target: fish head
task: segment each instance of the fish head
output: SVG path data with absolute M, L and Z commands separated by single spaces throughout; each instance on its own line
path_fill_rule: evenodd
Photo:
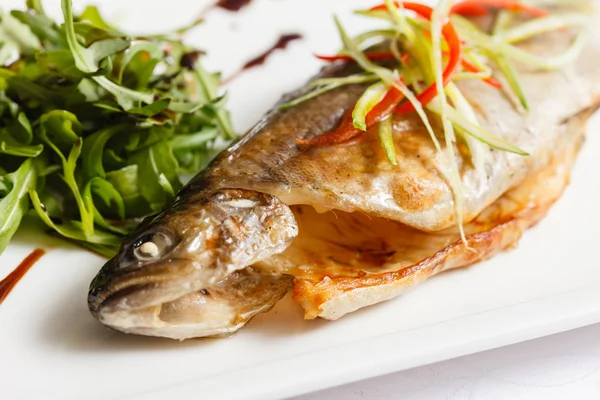
M 254 263 L 284 250 L 299 231 L 291 209 L 274 196 L 247 190 L 227 189 L 188 196 L 179 196 L 170 207 L 156 216 L 146 219 L 140 226 L 123 244 L 120 252 L 103 267 L 91 284 L 88 299 L 90 311 L 103 324 L 123 332 L 178 338 L 221 335 L 230 333 L 242 326 L 255 314 L 269 308 L 285 294 L 291 282 L 290 277 L 248 268 Z

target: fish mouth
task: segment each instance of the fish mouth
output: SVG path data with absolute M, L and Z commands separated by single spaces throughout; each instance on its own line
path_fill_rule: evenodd
M 88 306 L 93 316 L 106 326 L 123 332 L 180 339 L 196 336 L 204 336 L 223 335 L 240 328 L 230 317 L 232 313 L 227 304 L 221 304 L 211 297 L 209 292 L 203 288 L 201 282 L 207 282 L 199 273 L 193 262 L 186 260 L 169 260 L 168 264 L 147 265 L 141 270 L 128 272 L 115 277 L 114 271 L 118 270 L 118 263 L 112 259 L 100 272 L 91 284 L 88 299 Z
M 120 267 L 117 261 L 113 259 L 106 264 L 91 283 L 88 298 L 88 305 L 92 315 L 97 316 L 102 311 L 125 311 L 146 308 L 168 302 L 202 289 L 200 282 L 210 281 L 192 261 L 180 259 L 170 259 L 167 263 L 163 262 L 147 265 L 140 269 L 128 271 L 127 270 L 119 271 Z
M 123 286 L 102 298 L 90 300 L 90 311 L 101 323 L 113 329 L 128 333 L 165 337 L 182 340 L 193 337 L 206 336 L 225 336 L 239 329 L 245 322 L 236 320 L 236 313 L 232 306 L 215 298 L 209 290 L 203 289 L 197 290 L 189 285 L 189 281 L 183 279 L 166 282 L 139 284 L 134 282 L 127 286 Z
M 114 307 L 101 307 L 96 316 L 99 321 L 110 328 L 127 333 L 164 337 L 173 339 L 182 340 L 195 337 L 226 336 L 240 329 L 247 321 L 238 319 L 232 306 L 211 297 L 207 290 L 202 290 L 189 293 L 169 301 L 143 307 L 128 308 Z
M 92 282 L 88 300 L 90 310 L 93 316 L 103 324 L 113 329 L 127 333 L 164 337 L 179 340 L 197 337 L 227 336 L 238 330 L 257 314 L 268 310 L 288 292 L 293 280 L 292 276 L 260 271 L 250 267 L 234 272 L 221 280 L 212 284 L 192 272 L 197 270 L 192 263 L 181 260 L 168 268 L 158 265 L 150 272 L 146 271 L 129 273 L 117 278 L 107 279 L 104 274 L 114 273 L 114 266 L 109 262 Z

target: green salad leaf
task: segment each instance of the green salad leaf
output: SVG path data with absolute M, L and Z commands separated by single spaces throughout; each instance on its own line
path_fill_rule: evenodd
M 15 172 L 2 176 L 0 180 L 5 191 L 4 196 L 0 201 L 0 252 L 4 251 L 20 224 L 21 220 L 29 208 L 28 191 L 35 188 L 37 176 L 34 161 L 30 158 L 23 162 Z
M 47 15 L 39 0 L 26 0 L 25 9 L 0 12 L 0 253 L 5 249 L 26 214 L 39 218 L 53 233 L 106 256 L 115 254 L 124 236 L 138 224 L 139 220 L 162 209 L 183 185 L 185 175 L 197 172 L 207 164 L 221 146 L 236 138 L 225 105 L 225 96 L 219 91 L 220 75 L 203 70 L 201 52 L 184 44 L 181 39 L 185 29 L 175 34 L 158 34 L 137 38 L 122 32 L 102 16 L 96 7 L 88 6 L 79 16 L 73 13 L 70 0 L 62 0 L 64 23 L 59 24 Z

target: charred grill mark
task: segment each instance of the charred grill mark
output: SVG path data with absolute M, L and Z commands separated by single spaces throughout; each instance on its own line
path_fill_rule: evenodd
M 338 224 L 332 224 L 333 227 L 336 232 L 341 236 L 345 235 L 344 234 L 344 232 L 340 229 L 341 228 L 336 225 Z
M 353 267 L 365 268 L 365 264 L 369 264 L 376 267 L 383 267 L 389 260 L 393 256 L 398 252 L 394 250 L 387 250 L 387 244 L 383 241 L 379 242 L 381 245 L 381 250 L 370 248 L 364 244 L 360 245 L 352 245 L 340 243 L 335 241 L 323 238 L 317 238 L 322 241 L 349 251 L 357 256 L 358 262 L 354 264 L 350 264 L 347 262 L 341 262 L 342 264 Z M 328 258 L 333 260 L 333 256 L 328 256 Z M 335 262 L 339 262 L 340 260 L 336 258 Z

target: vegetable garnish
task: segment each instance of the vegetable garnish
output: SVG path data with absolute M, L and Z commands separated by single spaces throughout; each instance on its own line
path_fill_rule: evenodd
M 460 2 L 453 7 L 451 11 L 453 13 L 464 15 L 477 16 L 485 15 L 489 13 L 491 9 L 501 9 L 528 14 L 534 17 L 544 17 L 548 15 L 547 11 L 542 9 L 524 4 L 519 1 L 509 0 L 466 0 Z
M 365 55 L 368 59 L 372 61 L 385 60 L 393 60 L 397 57 L 391 52 L 366 52 Z M 352 57 L 344 55 L 336 55 L 332 56 L 320 55 L 315 55 L 315 57 L 323 61 L 333 62 L 338 61 L 353 61 Z M 401 56 L 404 61 L 408 61 L 409 55 L 405 53 Z
M 315 146 L 338 144 L 353 139 L 377 125 L 382 148 L 392 164 L 397 164 L 393 139 L 393 114 L 417 112 L 425 125 L 438 152 L 443 150 L 431 127 L 425 108 L 441 120 L 445 141 L 444 174 L 453 192 L 458 226 L 463 234 L 462 197 L 462 185 L 455 153 L 460 150 L 456 143 L 459 137 L 466 146 L 473 165 L 482 180 L 485 176 L 484 146 L 526 156 L 527 152 L 492 134 L 479 125 L 477 113 L 455 83 L 464 79 L 479 80 L 495 88 L 504 90 L 519 101 L 523 112 L 528 109 L 527 96 L 520 83 L 518 73 L 512 62 L 517 61 L 529 67 L 548 70 L 561 68 L 577 59 L 585 43 L 587 18 L 581 14 L 550 15 L 546 10 L 517 1 L 503 0 L 467 0 L 455 3 L 451 0 L 444 0 L 434 9 L 420 3 L 385 0 L 385 3 L 356 13 L 360 15 L 386 20 L 392 26 L 363 33 L 351 39 L 336 19 L 344 47 L 336 56 L 316 56 L 327 62 L 356 62 L 365 72 L 350 77 L 330 78 L 313 82 L 313 91 L 281 107 L 285 109 L 344 85 L 370 83 L 364 94 L 346 115 L 334 131 L 297 143 Z M 572 28 L 580 30 L 571 46 L 564 53 L 543 58 L 532 54 L 514 45 L 535 36 L 554 31 L 562 32 Z M 499 10 L 497 21 L 491 32 L 486 32 L 461 15 L 488 15 L 492 9 Z M 367 48 L 366 44 L 377 40 L 381 44 Z M 505 86 L 494 75 L 502 75 Z M 513 14 L 520 14 L 521 18 L 514 18 Z
M 338 130 L 317 137 L 311 140 L 306 141 L 298 140 L 298 143 L 304 145 L 327 145 L 345 142 L 359 135 L 371 127 L 374 126 L 391 114 L 404 96 L 397 88 L 393 86 L 387 89 L 376 84 L 365 92 L 364 101 L 365 105 L 371 101 L 365 97 L 377 96 L 384 97 L 372 107 L 362 107 L 363 101 L 359 100 L 351 113 L 347 114 Z
M 392 60 L 397 59 L 397 56 L 391 52 L 366 52 L 365 55 L 370 61 L 387 60 Z M 323 61 L 331 62 L 340 61 L 354 61 L 350 56 L 340 55 L 329 56 L 323 55 L 315 55 L 315 57 Z M 482 71 L 476 66 L 467 60 L 461 60 L 461 64 L 466 71 L 474 73 L 481 73 Z M 502 88 L 502 83 L 491 77 L 487 77 L 482 80 L 495 88 Z M 410 57 L 407 53 L 402 53 L 400 59 L 403 62 L 407 62 Z
M 26 214 L 37 217 L 56 234 L 107 256 L 115 255 L 124 235 L 139 223 L 139 219 L 161 210 L 182 185 L 183 174 L 195 173 L 206 164 L 219 148 L 235 138 L 224 103 L 224 97 L 218 94 L 219 75 L 206 72 L 199 63 L 200 52 L 182 43 L 180 36 L 197 23 L 173 33 L 136 38 L 119 31 L 103 20 L 95 7 L 89 7 L 79 16 L 73 16 L 70 0 L 62 0 L 65 23 L 61 26 L 47 16 L 37 1 L 27 2 L 29 10 L 0 14 L 0 181 L 0 253 L 4 250 Z
M 452 79 L 458 68 L 462 57 L 462 45 L 457 33 L 451 21 L 448 20 L 441 29 L 441 33 L 444 38 L 449 49 L 449 56 L 447 65 L 443 72 L 441 81 L 444 88 Z M 439 94 L 440 87 L 435 83 L 433 83 L 417 95 L 417 99 L 424 105 L 427 105 L 431 100 Z M 414 3 L 403 3 L 403 9 L 413 11 L 425 18 L 430 19 L 434 11 L 430 7 Z M 407 113 L 415 110 L 411 103 L 405 103 L 396 110 L 397 113 Z M 375 7 L 370 10 L 373 11 L 379 9 Z
M 469 72 L 475 73 L 479 73 L 482 72 L 478 67 L 472 64 L 468 61 L 466 60 L 462 60 L 462 65 L 465 70 Z M 490 77 L 486 78 L 483 78 L 483 81 L 487 83 L 491 86 L 500 89 L 502 88 L 502 84 L 494 78 Z

